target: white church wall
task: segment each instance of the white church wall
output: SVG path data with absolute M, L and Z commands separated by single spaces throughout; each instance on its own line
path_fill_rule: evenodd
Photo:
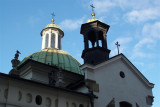
M 6 103 L 7 105 L 7 107 L 44 107 L 56 107 L 56 102 L 57 104 L 58 102 L 58 106 L 57 107 L 64 107 L 68 102 L 69 107 L 71 107 L 72 103 L 74 103 L 78 106 L 75 107 L 79 107 L 80 104 L 83 104 L 84 106 L 85 107 L 89 104 L 89 98 L 83 95 L 79 94 L 77 94 L 52 88 L 43 86 L 42 85 L 34 84 L 33 84 L 29 82 L 25 82 L 10 80 L 2 80 L 4 81 L 0 81 L 3 84 L 0 84 L 0 89 L 2 90 L 7 89 L 7 84 L 8 86 L 8 94 L 6 100 L 3 96 L 3 99 L 0 99 L 0 104 L 2 105 Z M 36 99 L 39 102 L 41 102 L 41 104 L 36 103 Z M 4 95 L 4 90 L 3 93 Z M 1 91 L 0 94 L 1 96 Z M 40 101 L 41 100 L 43 101 Z
M 115 103 L 115 107 L 119 107 L 119 103 L 123 101 L 125 101 L 132 104 L 133 107 L 136 107 L 136 103 L 141 107 L 151 107 L 151 105 L 147 105 L 146 100 L 147 95 L 152 96 L 152 86 L 150 86 L 148 81 L 135 69 L 132 68 L 131 65 L 127 64 L 127 62 L 123 60 L 123 59 L 119 57 L 115 57 L 115 58 L 100 64 L 95 66 L 94 66 L 86 64 L 80 67 L 86 72 L 85 77 L 85 79 L 90 79 L 96 81 L 97 84 L 99 84 L 99 92 L 94 92 L 98 97 L 98 99 L 95 99 L 95 107 L 97 106 L 104 107 L 108 105 L 113 99 L 114 97 Z M 124 79 L 122 75 L 120 77 L 120 72 L 122 71 L 125 75 Z
M 8 90 L 9 86 L 8 87 L 8 82 L 0 78 L 0 104 L 3 105 L 7 98 L 8 94 Z
M 82 70 L 85 72 L 85 79 L 89 79 L 94 80 L 95 78 L 95 74 L 93 70 L 94 69 L 87 68 Z
M 25 66 L 21 71 L 20 73 L 20 77 L 24 78 L 25 79 L 29 79 L 29 81 L 32 77 L 32 71 L 30 67 L 26 68 Z M 24 69 L 25 68 L 27 69 Z
M 152 95 L 152 93 L 151 88 L 146 87 L 146 86 L 136 75 L 128 66 L 121 61 L 123 60 L 118 60 L 102 67 L 98 68 L 94 70 L 94 77 L 96 81 L 99 85 L 99 93 L 95 93 L 100 97 L 96 100 L 95 101 L 95 106 L 99 106 L 104 107 L 104 105 L 106 105 L 114 98 L 115 98 L 117 105 L 116 107 L 118 107 L 120 101 L 126 101 L 130 103 L 134 106 L 136 102 L 139 106 L 144 107 L 150 107 L 150 106 L 146 104 L 146 96 L 148 95 Z M 125 75 L 125 78 L 122 78 L 119 73 L 121 72 L 119 71 L 123 71 Z
M 31 80 L 43 83 L 48 84 L 48 73 L 50 73 L 46 71 L 50 71 L 48 69 L 41 67 L 41 69 L 34 67 L 34 69 L 31 69 L 30 65 L 29 67 L 24 70 L 23 72 L 23 69 L 20 73 L 20 77 L 24 78 L 25 79 Z
M 48 80 L 49 82 L 48 77 L 48 73 L 40 71 L 41 70 L 38 70 L 33 72 L 32 80 L 39 81 L 39 82 L 48 84 Z
M 79 92 L 88 93 L 88 88 L 85 86 L 81 87 L 76 90 Z
M 5 107 L 5 104 L 0 104 L 0 107 Z
M 32 72 L 28 72 L 23 75 L 21 77 L 25 79 L 29 79 L 29 81 L 32 77 Z

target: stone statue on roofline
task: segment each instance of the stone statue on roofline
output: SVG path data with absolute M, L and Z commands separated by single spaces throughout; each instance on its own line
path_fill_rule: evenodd
M 19 55 L 20 54 L 21 54 L 17 49 L 14 59 L 11 60 L 12 66 L 13 67 L 11 71 L 10 70 L 9 74 L 14 75 L 18 75 L 18 72 L 17 67 L 20 62 L 18 59 Z
M 19 54 L 22 54 L 17 50 L 14 58 L 18 60 Z

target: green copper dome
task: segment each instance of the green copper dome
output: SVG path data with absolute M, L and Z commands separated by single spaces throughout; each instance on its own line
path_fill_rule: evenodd
M 40 51 L 34 53 L 28 56 L 22 60 L 20 64 L 24 63 L 24 62 L 32 56 L 32 60 L 34 60 L 45 64 L 49 64 L 49 65 L 61 67 L 62 69 L 73 72 L 79 74 L 83 75 L 84 74 L 81 70 L 79 66 L 82 65 L 79 62 L 68 53 L 64 51 L 50 48 L 51 49 L 44 49 Z

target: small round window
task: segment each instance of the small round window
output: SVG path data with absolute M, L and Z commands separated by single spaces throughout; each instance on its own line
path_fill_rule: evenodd
M 125 75 L 123 71 L 120 71 L 120 76 L 123 78 L 125 78 Z
M 42 97 L 39 95 L 37 95 L 35 101 L 36 99 L 36 104 L 39 105 L 41 105 L 42 101 Z

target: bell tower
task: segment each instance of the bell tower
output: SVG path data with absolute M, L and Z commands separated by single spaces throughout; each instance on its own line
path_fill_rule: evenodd
M 89 19 L 88 22 L 81 25 L 81 29 L 80 33 L 83 35 L 84 39 L 84 49 L 82 53 L 82 56 L 80 56 L 84 59 L 84 63 L 87 63 L 95 65 L 100 63 L 109 59 L 110 50 L 108 49 L 107 45 L 107 41 L 106 36 L 107 38 L 107 33 L 109 29 L 110 26 L 102 22 L 95 18 L 95 13 L 93 12 L 92 15 L 92 19 Z M 92 10 L 93 11 L 93 8 Z

